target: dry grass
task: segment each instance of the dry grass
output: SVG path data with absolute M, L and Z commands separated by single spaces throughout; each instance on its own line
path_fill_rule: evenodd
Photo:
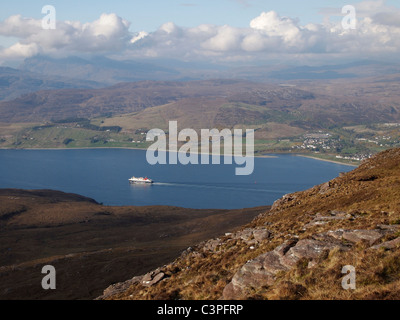
M 273 232 L 273 238 L 265 241 L 253 250 L 241 240 L 234 241 L 222 238 L 223 243 L 218 251 L 205 253 L 201 256 L 192 253 L 185 257 L 178 258 L 175 262 L 165 267 L 166 272 L 170 277 L 149 288 L 144 288 L 139 284 L 131 287 L 128 291 L 112 299 L 219 299 L 224 288 L 239 268 L 245 263 L 261 254 L 271 250 L 295 234 L 301 239 L 310 237 L 314 234 L 339 229 L 374 229 L 380 224 L 394 225 L 400 223 L 400 149 L 393 149 L 380 154 L 344 176 L 336 178 L 327 185 L 317 186 L 309 190 L 293 194 L 293 199 L 274 206 L 271 211 L 260 215 L 244 228 L 263 227 Z M 334 250 L 321 256 L 319 263 L 312 268 L 308 268 L 308 261 L 301 260 L 292 270 L 278 274 L 277 282 L 272 287 L 261 287 L 248 294 L 247 299 L 396 299 L 400 298 L 400 253 L 399 249 L 387 250 L 374 250 L 364 243 L 359 243 L 347 252 Z M 336 220 L 304 230 L 303 227 L 313 219 L 317 213 L 328 214 L 333 209 L 351 214 L 351 218 L 343 220 Z M 344 276 L 341 272 L 343 265 L 351 265 L 356 268 L 357 282 L 357 290 L 344 290 L 341 285 L 341 281 Z M 398 233 L 386 237 L 383 242 L 399 237 Z M 202 247 L 198 246 L 194 251 L 202 253 Z
M 136 275 L 145 273 L 176 258 L 185 249 L 202 241 L 234 230 L 267 209 L 259 208 L 236 210 L 200 210 L 161 206 L 137 207 L 112 207 L 99 205 L 92 200 L 81 196 L 48 190 L 38 191 L 6 190 L 0 189 L 0 299 L 92 299 L 100 296 L 105 288 L 114 283 L 126 280 Z M 44 263 L 55 265 L 58 275 L 57 290 L 49 292 L 44 291 L 37 285 L 41 280 L 40 264 Z M 204 264 L 205 269 L 211 267 Z M 171 276 L 175 271 L 171 268 Z
M 325 260 L 320 262 L 316 267 L 308 269 L 304 264 L 299 263 L 295 268 L 288 272 L 283 274 L 273 287 L 269 288 L 265 295 L 265 299 L 284 299 L 288 298 L 295 299 L 319 300 L 332 299 L 344 300 L 355 299 L 396 299 L 400 298 L 400 252 L 397 250 L 392 251 L 365 249 L 358 247 L 348 252 L 341 252 L 337 250 L 333 250 Z M 345 275 L 341 273 L 343 265 L 351 265 L 355 267 L 356 271 L 356 290 L 344 290 L 341 285 L 341 281 Z

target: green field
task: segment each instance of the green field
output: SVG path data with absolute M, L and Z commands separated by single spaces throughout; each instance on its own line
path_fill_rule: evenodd
M 289 125 L 276 122 L 266 122 L 258 124 L 247 125 L 239 124 L 230 129 L 240 129 L 253 128 L 255 132 L 254 150 L 256 156 L 268 153 L 286 153 L 303 154 L 324 160 L 346 163 L 360 163 L 354 159 L 367 157 L 370 155 L 392 147 L 400 146 L 400 131 L 398 126 L 383 124 L 362 125 L 347 127 L 336 127 L 321 131 L 306 131 Z M 146 122 L 146 118 L 137 119 L 135 114 L 108 118 L 64 120 L 56 123 L 36 124 L 16 124 L 0 126 L 0 148 L 30 149 L 39 148 L 134 148 L 147 149 L 153 142 L 146 142 L 146 135 L 150 124 Z M 315 138 L 307 141 L 307 135 L 311 133 L 314 137 L 323 134 L 328 134 L 329 138 Z M 240 104 L 241 108 L 260 111 L 260 107 L 255 107 L 250 105 Z M 274 115 L 274 121 L 279 121 L 280 115 Z M 337 159 L 337 155 L 353 159 Z M 242 139 L 244 154 L 246 140 Z M 268 117 L 271 117 L 270 110 L 266 110 Z M 221 142 L 221 155 L 223 152 L 223 142 Z M 227 105 L 223 107 L 228 109 L 233 106 Z M 314 147 L 308 145 L 314 143 Z M 183 145 L 183 141 L 179 146 Z
M 97 131 L 88 129 L 57 126 L 48 127 L 44 126 L 43 127 L 39 127 L 24 129 L 20 131 L 2 143 L 2 147 L 11 148 L 86 148 L 101 147 L 146 148 L 150 143 L 145 142 L 142 135 L 109 132 L 105 131 Z

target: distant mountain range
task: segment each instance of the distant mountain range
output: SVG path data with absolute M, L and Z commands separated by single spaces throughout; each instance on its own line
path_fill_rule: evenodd
M 196 130 L 207 128 L 251 128 L 255 130 L 257 152 L 265 152 L 302 150 L 315 151 L 318 147 L 304 140 L 302 135 L 320 130 L 328 131 L 332 138 L 327 142 L 319 141 L 320 146 L 334 157 L 339 154 L 360 159 L 388 147 L 400 145 L 400 137 L 396 126 L 400 121 L 400 65 L 371 62 L 362 62 L 337 66 L 307 67 L 269 66 L 228 68 L 219 66 L 215 69 L 207 64 L 188 65 L 182 62 L 168 61 L 139 62 L 121 61 L 95 57 L 91 59 L 74 58 L 56 59 L 39 56 L 25 61 L 20 70 L 5 68 L 0 69 L 0 125 L 0 148 L 88 147 L 106 146 L 113 147 L 148 147 L 141 139 L 146 129 L 159 128 L 167 131 L 169 121 L 177 119 L 180 128 L 192 128 Z M 144 77 L 151 79 L 138 81 Z
M 77 88 L 82 89 L 99 88 L 113 85 L 123 82 L 152 81 L 185 81 L 215 79 L 238 79 L 276 83 L 301 80 L 306 81 L 344 79 L 356 79 L 369 77 L 386 76 L 400 73 L 400 65 L 371 61 L 361 61 L 339 65 L 313 66 L 265 65 L 254 66 L 242 65 L 217 65 L 205 62 L 192 63 L 169 59 L 148 59 L 119 61 L 104 57 L 97 56 L 84 58 L 80 57 L 53 58 L 47 56 L 40 55 L 26 59 L 18 69 L 0 67 L 0 100 L 11 100 L 26 94 L 42 90 L 65 89 Z
M 57 76 L 62 75 L 66 77 L 82 80 L 100 83 L 106 85 L 110 85 L 122 82 L 128 82 L 148 80 L 160 80 L 177 79 L 180 73 L 174 69 L 143 62 L 129 61 L 119 61 L 110 59 L 103 57 L 94 57 L 90 59 L 85 59 L 77 57 L 72 57 L 56 59 L 45 56 L 35 56 L 24 61 L 20 68 L 21 70 L 33 72 L 49 76 Z
M 12 100 L 0 103 L 0 115 L 3 122 L 11 123 L 22 122 L 34 123 L 75 118 L 88 118 L 109 117 L 139 112 L 144 112 L 135 116 L 134 122 L 140 118 L 143 126 L 149 125 L 161 117 L 167 126 L 168 120 L 179 119 L 182 123 L 194 128 L 217 126 L 232 127 L 238 124 L 254 124 L 266 122 L 279 122 L 302 128 L 318 128 L 336 125 L 346 125 L 396 121 L 400 120 L 400 99 L 398 82 L 385 77 L 387 84 L 378 86 L 381 77 L 366 81 L 342 80 L 338 82 L 321 82 L 299 83 L 291 86 L 235 80 L 177 81 L 147 81 L 123 83 L 101 89 L 65 89 L 37 91 Z
M 83 80 L 85 79 L 79 80 L 62 76 L 48 75 L 5 67 L 0 67 L 0 100 L 6 101 L 14 99 L 22 95 L 42 90 L 49 90 L 71 88 L 81 88 L 85 89 L 92 88 L 98 88 L 104 85 L 95 81 Z

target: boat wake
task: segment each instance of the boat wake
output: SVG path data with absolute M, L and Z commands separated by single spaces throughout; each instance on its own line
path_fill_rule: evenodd
M 245 191 L 264 192 L 275 193 L 279 194 L 284 193 L 289 193 L 292 191 L 284 190 L 274 190 L 258 188 L 253 188 L 229 186 L 223 186 L 204 184 L 196 184 L 176 183 L 172 183 L 156 182 L 152 184 L 155 186 L 167 186 L 188 187 L 198 188 L 217 189 L 231 190 L 238 191 Z

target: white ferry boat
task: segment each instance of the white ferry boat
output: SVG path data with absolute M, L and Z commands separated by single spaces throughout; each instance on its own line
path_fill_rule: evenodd
M 134 177 L 133 177 L 129 179 L 130 183 L 139 183 L 152 184 L 153 182 L 154 181 L 146 177 L 145 178 L 141 177 L 140 178 Z

